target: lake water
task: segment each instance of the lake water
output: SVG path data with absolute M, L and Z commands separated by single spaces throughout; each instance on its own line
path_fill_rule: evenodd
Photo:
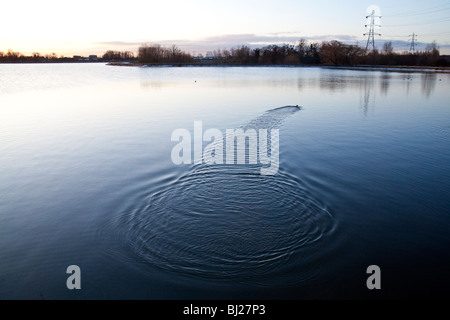
M 317 68 L 254 67 L 114 67 L 101 64 L 0 64 L 0 299 L 281 299 L 450 297 L 450 73 L 408 73 Z M 252 124 L 264 128 L 279 128 L 279 167 L 275 175 L 262 175 L 255 164 L 174 164 L 170 154 L 178 142 L 170 140 L 175 129 L 185 129 L 194 136 L 194 121 L 201 121 L 204 131 L 215 128 L 222 132 Z M 68 290 L 66 268 L 75 264 L 81 268 L 81 290 Z M 368 290 L 366 268 L 375 264 L 381 268 L 381 290 Z

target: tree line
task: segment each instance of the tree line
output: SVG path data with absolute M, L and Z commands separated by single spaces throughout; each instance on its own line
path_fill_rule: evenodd
M 95 61 L 104 62 L 137 62 L 143 64 L 204 64 L 227 65 L 319 65 L 342 66 L 368 65 L 413 66 L 429 66 L 446 67 L 450 66 L 450 56 L 440 56 L 439 48 L 435 42 L 431 43 L 422 51 L 396 53 L 391 42 L 385 42 L 381 50 L 367 51 L 362 46 L 347 44 L 336 40 L 310 43 L 301 38 L 297 44 L 269 45 L 259 48 L 254 48 L 244 45 L 222 50 L 213 50 L 206 59 L 201 59 L 181 50 L 175 45 L 168 47 L 157 44 L 144 44 L 139 47 L 137 52 L 108 50 L 101 57 L 95 58 Z M 14 63 L 21 62 L 68 62 L 91 61 L 91 59 L 75 56 L 70 58 L 62 56 L 58 57 L 55 53 L 46 55 L 34 53 L 28 57 L 12 50 L 5 53 L 0 52 L 0 62 Z
M 7 63 L 17 63 L 21 62 L 28 63 L 39 62 L 43 62 L 51 60 L 61 59 L 64 57 L 58 57 L 55 53 L 49 54 L 48 54 L 44 56 L 39 53 L 35 52 L 30 55 L 31 56 L 26 56 L 18 52 L 17 52 L 10 49 L 5 53 L 0 51 L 0 62 Z
M 134 52 L 128 51 L 120 51 L 108 50 L 100 57 L 93 55 L 86 57 L 79 56 L 67 57 L 62 55 L 58 57 L 56 53 L 43 55 L 37 52 L 35 52 L 28 56 L 16 51 L 9 49 L 6 53 L 0 51 L 0 63 L 36 63 L 59 62 L 93 62 L 128 61 L 133 62 L 138 60 Z
M 168 48 L 158 45 L 143 45 L 139 47 L 137 59 L 140 63 L 147 64 L 182 63 L 237 65 L 318 65 L 341 66 L 370 65 L 385 65 L 398 66 L 402 65 L 415 66 L 439 66 L 443 67 L 450 66 L 450 60 L 448 56 L 441 56 L 436 42 L 431 43 L 423 51 L 395 53 L 391 42 L 386 42 L 381 50 L 368 51 L 359 45 L 346 44 L 337 40 L 308 43 L 302 38 L 296 45 L 287 44 L 279 45 L 271 45 L 252 49 L 248 46 L 244 45 L 229 49 L 212 51 L 207 58 L 200 59 L 180 50 L 175 46 Z

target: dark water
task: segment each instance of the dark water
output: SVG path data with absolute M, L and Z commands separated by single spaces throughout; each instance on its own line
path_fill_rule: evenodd
M 313 68 L 136 68 L 110 67 L 99 64 L 63 65 L 0 65 L 0 299 L 218 299 L 403 298 L 446 298 L 450 296 L 449 258 L 450 232 L 450 78 L 449 74 L 388 72 Z M 261 164 L 174 164 L 171 158 L 173 130 L 183 128 L 194 134 L 194 121 L 202 121 L 203 129 L 265 128 L 279 130 L 279 168 L 276 175 L 260 175 Z M 66 267 L 77 264 L 81 270 L 81 290 L 67 290 Z M 382 290 L 372 291 L 366 287 L 368 265 L 379 265 Z

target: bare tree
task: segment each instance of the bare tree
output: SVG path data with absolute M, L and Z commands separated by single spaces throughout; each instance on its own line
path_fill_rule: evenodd
M 435 40 L 433 42 L 427 45 L 426 50 L 425 48 L 426 53 L 430 54 L 434 57 L 438 57 L 440 55 L 439 48 Z
M 138 48 L 138 58 L 141 63 L 155 64 L 166 63 L 186 63 L 192 61 L 192 56 L 189 54 L 184 52 L 179 49 L 174 45 L 170 48 L 165 48 L 158 44 L 146 45 L 148 44 L 144 44 Z
M 334 65 L 351 65 L 358 64 L 362 58 L 364 54 L 364 50 L 360 47 L 356 45 L 348 45 L 335 40 L 329 42 L 325 41 L 323 42 L 320 49 L 320 57 L 323 64 Z
M 300 59 L 304 58 L 306 56 L 307 46 L 306 40 L 302 38 L 303 39 L 300 39 L 298 46 L 298 54 Z
M 392 42 L 390 41 L 383 43 L 383 52 L 387 55 L 392 55 L 394 50 L 393 49 Z

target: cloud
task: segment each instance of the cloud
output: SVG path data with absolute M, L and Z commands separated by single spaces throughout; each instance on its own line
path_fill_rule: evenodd
M 304 39 L 309 42 L 329 40 L 352 41 L 356 41 L 356 37 L 347 35 L 326 35 L 313 37 L 309 36 L 304 36 L 299 32 L 279 33 L 261 34 L 231 34 L 208 37 L 194 41 L 192 42 L 204 46 L 208 45 L 212 47 L 222 46 L 223 47 L 230 47 L 240 45 L 247 45 L 251 46 L 256 45 L 285 44 L 296 44 L 300 39 Z
M 228 34 L 213 36 L 190 40 L 182 39 L 177 39 L 157 41 L 153 41 L 150 39 L 146 41 L 135 41 L 131 42 L 125 41 L 117 41 L 99 42 L 95 43 L 96 48 L 104 48 L 103 52 L 107 50 L 120 50 L 137 51 L 138 47 L 145 43 L 149 44 L 156 43 L 166 46 L 176 45 L 181 49 L 188 52 L 204 53 L 218 49 L 229 49 L 233 47 L 245 45 L 254 48 L 274 44 L 278 45 L 283 44 L 297 44 L 300 39 L 304 39 L 308 42 L 318 42 L 336 40 L 349 44 L 354 44 L 358 43 L 361 46 L 365 46 L 366 40 L 359 39 L 355 36 L 349 35 L 334 35 L 336 34 L 313 36 L 302 36 L 302 32 L 276 32 L 278 33 L 258 34 Z M 378 50 L 381 50 L 384 42 L 391 41 L 395 51 L 400 52 L 409 50 L 410 43 L 407 41 L 383 39 L 378 39 L 374 42 Z M 416 50 L 425 50 L 428 43 L 417 42 L 416 46 Z M 445 53 L 450 51 L 450 45 L 440 45 L 441 53 Z
M 378 39 L 379 40 L 375 40 L 375 45 L 378 50 L 382 50 L 383 44 L 386 42 L 391 41 L 393 48 L 395 52 L 400 52 L 409 51 L 411 43 L 408 41 L 400 40 Z M 424 51 L 430 43 L 420 42 L 416 42 L 415 45 L 415 50 L 418 51 Z M 450 51 L 450 45 L 441 45 L 437 44 L 439 50 L 440 50 L 441 54 L 448 54 Z M 361 47 L 363 44 L 365 47 L 365 43 L 360 43 Z
M 356 42 L 356 37 L 348 35 L 334 35 L 310 36 L 304 36 L 299 32 L 276 32 L 278 33 L 258 34 L 229 34 L 213 36 L 197 39 L 190 40 L 182 39 L 177 39 L 157 41 L 150 41 L 152 40 L 137 42 L 118 41 L 100 42 L 96 43 L 97 46 L 108 47 L 112 50 L 131 50 L 136 51 L 139 46 L 144 43 L 157 43 L 165 46 L 169 46 L 173 44 L 177 45 L 181 49 L 187 51 L 205 52 L 210 50 L 221 49 L 227 49 L 238 46 L 246 45 L 250 47 L 254 47 L 275 44 L 296 44 L 300 39 L 304 39 L 309 42 L 317 42 L 333 40 L 337 40 L 347 42 L 351 41 Z

